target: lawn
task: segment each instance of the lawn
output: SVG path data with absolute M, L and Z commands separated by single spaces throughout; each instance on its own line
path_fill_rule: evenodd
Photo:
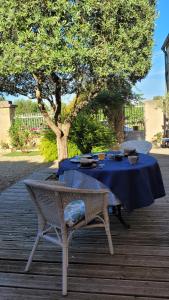
M 11 152 L 3 155 L 9 157 L 26 156 L 35 156 L 40 155 L 40 152 L 38 151 L 33 151 L 25 152 L 17 151 L 13 151 L 15 152 Z

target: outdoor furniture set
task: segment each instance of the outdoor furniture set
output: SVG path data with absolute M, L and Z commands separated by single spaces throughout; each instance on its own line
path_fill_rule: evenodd
M 110 152 L 103 156 L 104 160 L 98 160 L 96 155 L 92 156 L 93 162 L 91 165 L 80 164 L 79 157 L 65 160 L 61 162 L 58 171 L 59 181 L 46 181 L 24 180 L 26 186 L 36 207 L 38 218 L 38 230 L 36 239 L 24 271 L 28 271 L 35 251 L 41 237 L 62 247 L 62 294 L 67 295 L 67 278 L 68 256 L 68 245 L 74 231 L 81 228 L 104 227 L 107 236 L 110 254 L 114 253 L 109 223 L 108 206 L 119 207 L 122 205 L 126 210 L 130 212 L 134 209 L 146 206 L 152 204 L 154 200 L 165 195 L 163 183 L 158 163 L 155 158 L 143 153 L 149 152 L 151 148 L 151 144 L 147 142 L 145 144 L 141 143 L 140 146 L 143 146 L 139 152 L 138 141 L 135 145 L 137 160 L 132 162 L 128 158 L 123 156 L 121 159 L 114 159 L 122 155 L 118 152 Z M 130 141 L 122 144 L 121 148 L 125 153 L 125 149 L 133 146 L 134 142 Z M 121 217 L 121 212 L 118 216 Z

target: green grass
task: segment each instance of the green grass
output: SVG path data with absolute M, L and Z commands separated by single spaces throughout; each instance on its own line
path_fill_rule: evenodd
M 14 151 L 16 152 L 11 152 L 4 155 L 5 156 L 10 157 L 25 156 L 33 156 L 40 155 L 40 152 L 38 151 L 32 151 L 26 152 Z

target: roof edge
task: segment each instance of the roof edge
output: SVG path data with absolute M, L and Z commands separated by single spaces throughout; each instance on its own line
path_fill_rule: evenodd
M 161 48 L 161 50 L 165 51 L 165 48 L 166 46 L 169 42 L 169 34 L 168 34 Z

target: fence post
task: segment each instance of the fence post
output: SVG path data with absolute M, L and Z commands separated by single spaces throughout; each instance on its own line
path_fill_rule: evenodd
M 13 106 L 12 101 L 0 101 L 0 143 L 5 143 L 10 144 L 9 129 L 12 123 L 14 118 L 16 105 L 14 105 Z

